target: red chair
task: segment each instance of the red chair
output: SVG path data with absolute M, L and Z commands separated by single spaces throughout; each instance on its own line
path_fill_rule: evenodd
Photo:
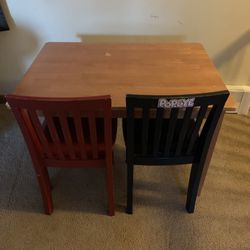
M 90 167 L 104 168 L 106 172 L 106 176 L 108 199 L 108 215 L 114 215 L 113 169 L 112 168 L 113 155 L 112 146 L 115 141 L 117 125 L 117 121 L 111 117 L 111 100 L 110 96 L 87 97 L 81 98 L 47 98 L 7 95 L 6 98 L 18 122 L 27 144 L 38 180 L 46 214 L 51 214 L 53 211 L 53 205 L 51 193 L 51 186 L 47 167 L 79 168 Z

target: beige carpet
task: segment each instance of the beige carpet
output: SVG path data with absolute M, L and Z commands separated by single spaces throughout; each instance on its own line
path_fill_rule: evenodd
M 51 216 L 43 215 L 42 202 L 32 167 L 31 161 L 22 137 L 16 123 L 10 113 L 1 104 L 0 111 L 0 235 L 0 249 L 124 249 L 198 249 L 250 249 L 250 117 L 235 115 L 226 115 L 210 167 L 202 194 L 198 199 L 195 214 L 188 214 L 185 210 L 186 189 L 188 180 L 189 166 L 169 167 L 136 167 L 135 174 L 135 189 L 134 212 L 132 216 L 124 213 L 126 196 L 125 187 L 125 181 L 124 146 L 120 129 L 115 150 L 115 180 L 116 214 L 113 218 L 106 215 L 106 202 L 104 174 L 101 170 L 54 170 L 50 172 L 53 185 L 54 212 Z

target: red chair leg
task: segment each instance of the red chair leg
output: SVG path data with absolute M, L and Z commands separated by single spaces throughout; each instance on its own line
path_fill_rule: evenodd
M 107 164 L 106 173 L 106 183 L 107 187 L 108 203 L 108 214 L 109 216 L 113 216 L 115 214 L 114 199 L 114 190 L 113 177 L 112 160 L 111 158 L 111 161 Z
M 48 173 L 47 168 L 44 167 L 37 174 L 37 177 L 41 193 L 43 201 L 44 209 L 45 214 L 46 214 L 50 215 L 53 211 L 53 204 L 51 192 L 51 186 Z

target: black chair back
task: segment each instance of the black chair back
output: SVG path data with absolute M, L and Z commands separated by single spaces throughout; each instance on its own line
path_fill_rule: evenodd
M 127 156 L 127 161 L 136 164 L 150 165 L 173 164 L 180 164 L 191 163 L 195 161 L 199 161 L 202 156 L 206 154 L 213 134 L 222 111 L 229 94 L 228 91 L 194 95 L 170 96 L 155 96 L 127 95 L 126 99 L 127 109 L 127 115 L 126 128 L 123 129 L 126 136 Z

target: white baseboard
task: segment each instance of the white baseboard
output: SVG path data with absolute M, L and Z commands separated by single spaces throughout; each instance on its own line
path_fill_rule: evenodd
M 231 94 L 234 98 L 236 103 L 237 109 L 237 113 L 247 115 L 250 107 L 250 86 L 246 85 L 226 85 Z

